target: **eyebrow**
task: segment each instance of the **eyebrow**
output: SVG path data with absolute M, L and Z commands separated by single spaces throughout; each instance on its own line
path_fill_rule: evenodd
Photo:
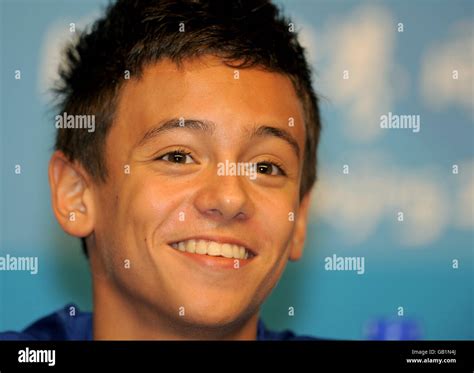
M 177 129 L 188 129 L 201 131 L 209 135 L 214 133 L 216 126 L 214 122 L 206 120 L 189 119 L 179 118 L 172 118 L 161 123 L 157 126 L 147 131 L 138 144 L 139 147 L 143 145 L 160 134 L 169 131 Z M 299 160 L 300 156 L 300 148 L 295 138 L 287 131 L 281 128 L 265 125 L 260 126 L 256 126 L 250 131 L 249 138 L 252 139 L 260 137 L 275 137 L 283 140 L 291 146 Z
M 161 123 L 157 126 L 147 131 L 140 141 L 138 146 L 143 146 L 147 142 L 164 132 L 170 131 L 176 129 L 180 129 L 184 128 L 188 129 L 197 130 L 205 132 L 211 136 L 214 131 L 216 126 L 213 122 L 204 120 L 187 119 L 179 118 L 172 118 Z
M 266 125 L 262 125 L 254 128 L 250 135 L 250 139 L 257 137 L 264 137 L 271 136 L 276 137 L 283 140 L 289 144 L 295 152 L 298 159 L 300 158 L 300 148 L 296 140 L 291 133 L 281 128 Z

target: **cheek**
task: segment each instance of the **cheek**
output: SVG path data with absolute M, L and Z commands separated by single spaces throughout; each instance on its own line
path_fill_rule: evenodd
M 114 240 L 117 245 L 121 246 L 130 245 L 131 241 L 137 236 L 144 236 L 148 224 L 159 224 L 160 219 L 166 216 L 173 202 L 169 197 L 169 192 L 158 183 L 154 183 L 138 175 L 125 176 L 127 177 L 134 178 L 129 180 L 125 179 L 119 182 L 115 181 L 110 181 L 110 186 L 100 192 L 97 199 L 98 205 L 96 228 L 95 231 L 97 236 L 102 237 L 104 240 L 108 238 Z
M 132 179 L 113 183 L 114 187 L 102 192 L 99 197 L 100 209 L 96 227 L 97 244 L 100 249 L 100 262 L 105 271 L 120 276 L 124 272 L 116 268 L 122 268 L 124 259 L 129 259 L 138 273 L 150 273 L 153 261 L 150 256 L 150 252 L 160 244 L 159 240 L 163 239 L 163 233 L 169 232 L 170 227 L 176 227 L 179 221 L 179 215 L 184 194 L 181 189 L 175 190 L 168 185 L 161 183 L 155 178 L 135 173 Z
M 169 240 L 174 231 L 181 231 L 185 227 L 190 228 L 193 223 L 192 206 L 193 187 L 187 183 L 178 184 L 165 178 L 154 175 L 144 175 L 140 178 L 137 174 L 136 181 L 141 180 L 126 188 L 127 190 L 122 192 L 123 204 L 120 214 L 120 222 L 127 234 L 127 238 L 131 247 L 139 245 L 146 238 L 149 244 L 158 245 L 164 240 Z
M 262 267 L 263 278 L 259 282 L 256 293 L 260 294 L 261 299 L 265 298 L 280 278 L 288 260 L 292 240 L 295 226 L 295 220 L 297 203 L 292 202 L 286 194 L 286 197 L 280 196 L 277 198 L 272 199 L 271 208 L 265 208 L 261 210 L 261 229 L 262 245 L 266 248 L 263 252 L 262 260 L 264 260 Z
M 168 220 L 178 219 L 176 210 L 179 210 L 180 199 L 179 192 L 174 191 L 168 185 L 153 181 L 153 178 L 142 178 L 141 182 L 130 186 L 127 190 L 122 192 L 122 198 L 124 198 L 121 215 L 123 224 L 133 225 L 133 229 L 140 231 L 142 234 L 149 235 L 149 230 L 161 225 Z
M 260 214 L 262 215 L 259 219 L 262 225 L 262 229 L 266 238 L 271 253 L 274 258 L 284 256 L 284 252 L 287 251 L 293 235 L 295 224 L 296 208 L 296 204 L 289 200 L 287 195 L 286 198 L 282 197 L 278 198 L 273 198 L 270 204 L 271 208 L 262 208 Z

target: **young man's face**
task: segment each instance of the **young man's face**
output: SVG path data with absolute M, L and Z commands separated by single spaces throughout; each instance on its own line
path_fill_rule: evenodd
M 106 163 L 109 174 L 106 184 L 93 186 L 93 229 L 90 252 L 95 285 L 122 298 L 127 303 L 178 323 L 205 326 L 221 326 L 248 319 L 254 315 L 279 278 L 288 259 L 298 259 L 301 253 L 305 232 L 308 196 L 301 203 L 299 194 L 302 172 L 305 137 L 302 106 L 288 77 L 254 68 L 238 70 L 226 66 L 216 58 L 207 57 L 183 63 L 180 69 L 171 61 L 163 61 L 147 67 L 140 79 L 131 79 L 123 86 L 114 122 L 106 141 Z M 256 175 L 249 171 L 246 176 L 236 176 L 230 167 L 241 163 L 257 163 Z M 243 260 L 234 244 L 245 247 L 248 257 Z M 206 255 L 181 251 L 172 247 L 181 242 L 181 249 L 201 252 L 208 251 Z

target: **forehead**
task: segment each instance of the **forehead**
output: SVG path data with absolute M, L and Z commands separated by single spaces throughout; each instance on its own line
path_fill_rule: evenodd
M 304 136 L 303 108 L 290 79 L 284 75 L 255 68 L 240 69 L 227 66 L 218 59 L 210 56 L 197 59 L 184 61 L 180 66 L 169 60 L 163 60 L 145 67 L 139 79 L 132 79 L 125 84 L 122 89 L 117 110 L 116 126 L 130 134 L 141 133 L 162 119 L 181 117 L 195 117 L 204 118 L 220 125 L 233 124 L 245 130 L 245 124 L 252 126 L 259 122 L 271 122 L 285 127 L 294 133 L 296 137 Z M 133 126 L 128 125 L 133 121 Z

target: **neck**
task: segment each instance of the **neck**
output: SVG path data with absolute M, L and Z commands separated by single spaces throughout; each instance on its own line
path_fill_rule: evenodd
M 147 305 L 137 304 L 137 300 L 126 296 L 123 291 L 114 290 L 105 278 L 95 278 L 93 296 L 94 303 L 93 322 L 93 334 L 94 340 L 255 340 L 257 335 L 258 312 L 244 320 L 235 322 L 230 325 L 214 327 L 204 327 L 187 323 L 174 319 Z

